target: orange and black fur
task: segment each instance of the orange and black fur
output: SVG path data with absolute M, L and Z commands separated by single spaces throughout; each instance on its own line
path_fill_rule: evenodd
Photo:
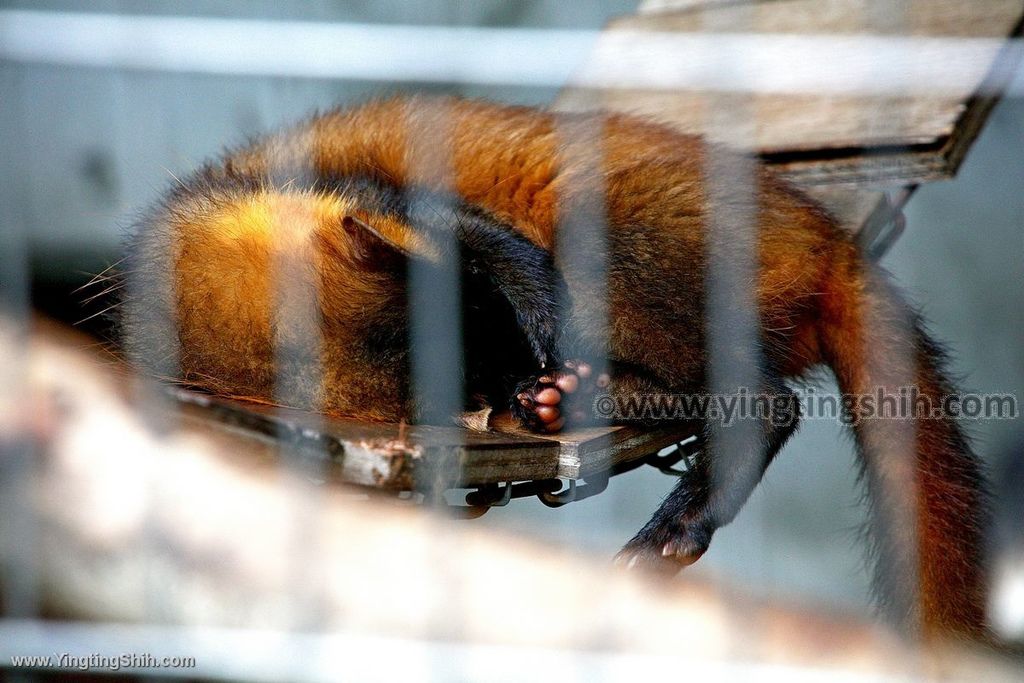
M 712 196 L 704 181 L 709 148 L 702 140 L 624 115 L 567 115 L 458 99 L 399 98 L 319 115 L 288 131 L 254 141 L 205 166 L 170 192 L 137 226 L 129 256 L 134 279 L 121 323 L 129 352 L 152 370 L 212 391 L 371 420 L 423 419 L 430 412 L 410 392 L 409 270 L 456 264 L 461 277 L 467 407 L 510 405 L 527 426 L 548 431 L 560 428 L 579 386 L 595 382 L 612 395 L 697 393 L 708 388 L 707 274 L 711 257 L 729 262 L 731 234 L 751 230 L 747 221 L 728 221 L 731 211 L 753 218 L 756 262 L 752 280 L 760 332 L 750 355 L 757 370 L 756 391 L 773 396 L 789 420 L 762 420 L 752 452 L 726 452 L 713 424 L 695 424 L 704 441 L 697 475 L 683 480 L 619 556 L 632 566 L 687 565 L 705 550 L 715 529 L 733 520 L 772 458 L 796 428 L 798 405 L 785 380 L 802 378 L 822 363 L 832 368 L 843 392 L 862 395 L 894 384 L 905 366 L 922 394 L 937 400 L 952 390 L 941 369 L 941 352 L 925 335 L 918 320 L 826 211 L 761 167 L 755 170 L 755 191 L 730 197 Z M 950 419 L 906 421 L 855 420 L 854 433 L 873 505 L 880 599 L 902 623 L 933 633 L 984 633 L 982 538 L 985 504 L 981 469 L 958 425 Z M 595 301 L 589 255 L 607 264 L 607 300 Z M 590 243 L 586 231 L 567 229 L 592 219 L 607 226 L 605 242 Z M 725 218 L 711 241 L 706 224 L 710 213 Z M 911 462 L 898 445 L 909 429 Z

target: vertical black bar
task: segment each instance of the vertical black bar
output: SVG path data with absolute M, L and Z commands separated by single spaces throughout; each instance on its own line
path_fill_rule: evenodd
M 6 93 L 0 102 L 0 169 L 0 223 L 0 347 L 4 351 L 0 363 L 0 425 L 4 431 L 0 435 L 0 547 L 5 549 L 0 565 L 0 607 L 5 618 L 32 618 L 38 613 L 40 600 L 35 550 L 39 527 L 31 503 L 36 465 L 35 440 L 30 426 L 32 419 L 28 381 L 30 312 L 29 227 L 31 218 L 26 199 L 29 195 L 26 150 L 20 142 L 26 138 L 23 114 L 26 68 L 0 64 L 0 92 Z
M 758 179 L 752 154 L 754 125 L 750 94 L 724 91 L 709 96 L 704 131 L 706 138 L 726 146 L 706 145 L 704 179 L 707 205 L 704 246 L 707 268 L 705 285 L 706 349 L 708 390 L 713 394 L 735 396 L 744 390 L 756 395 L 762 388 L 759 313 L 755 287 L 758 279 Z M 714 454 L 708 468 L 712 487 L 727 486 L 752 489 L 763 468 L 766 455 L 761 446 L 761 425 L 754 419 L 738 419 L 729 424 L 710 420 L 709 452 Z M 704 13 L 704 28 L 708 31 L 742 32 L 752 27 L 753 15 L 750 9 L 736 8 L 735 23 L 723 25 L 723 19 L 714 11 Z M 729 81 L 738 65 L 723 55 L 713 60 L 716 76 Z M 764 552 L 765 544 L 759 529 L 745 551 L 747 559 L 752 552 Z M 749 478 L 741 481 L 729 475 L 740 471 Z
M 273 286 L 271 321 L 274 347 L 275 381 L 273 401 L 281 406 L 310 407 L 305 417 L 314 431 L 320 432 L 318 413 L 324 390 L 323 381 L 320 276 L 316 266 L 313 216 L 300 211 L 274 211 L 271 203 L 269 215 L 272 243 L 270 264 Z M 321 532 L 323 492 L 317 483 L 325 479 L 328 460 L 320 446 L 283 431 L 277 443 L 280 460 L 279 474 L 288 493 L 290 524 L 289 570 L 292 575 L 288 611 L 282 621 L 297 631 L 314 630 L 323 623 L 316 596 L 327 580 L 315 559 L 319 554 L 318 540 Z M 269 194 L 293 195 L 302 202 L 309 199 L 305 190 L 315 185 L 316 138 L 312 131 L 304 130 L 277 139 L 277 147 L 267 152 Z M 279 92 L 287 92 L 291 83 L 285 80 L 276 84 Z

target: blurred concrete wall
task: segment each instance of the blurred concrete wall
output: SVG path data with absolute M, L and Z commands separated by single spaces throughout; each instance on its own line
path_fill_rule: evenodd
M 535 104 L 551 101 L 555 89 L 440 85 L 431 87 L 346 81 L 143 73 L 49 66 L 26 66 L 0 62 L 0 83 L 4 113 L 0 139 L 3 149 L 27 149 L 15 178 L 4 179 L 20 189 L 14 195 L 36 248 L 87 252 L 116 250 L 121 233 L 133 212 L 158 196 L 175 175 L 186 173 L 224 147 L 322 109 L 403 90 L 435 90 Z M 632 12 L 634 0 L 606 0 L 589 3 L 566 3 L 555 0 L 444 2 L 309 0 L 302 2 L 185 0 L 72 2 L 46 0 L 3 4 L 13 8 L 143 14 L 225 16 L 244 18 L 344 21 L 417 24 L 599 28 L 613 15 Z

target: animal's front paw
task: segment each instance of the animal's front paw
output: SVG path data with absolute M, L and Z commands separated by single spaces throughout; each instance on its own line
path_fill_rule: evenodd
M 617 554 L 615 560 L 616 564 L 632 569 L 641 569 L 672 574 L 697 561 L 708 549 L 714 530 L 713 526 L 705 522 L 680 520 L 660 523 L 656 525 L 648 524 Z
M 593 379 L 593 369 L 589 364 L 579 361 L 567 361 L 558 369 L 522 383 L 518 388 L 513 400 L 513 412 L 528 429 L 541 432 L 557 432 L 565 426 L 567 420 L 571 423 L 586 422 L 588 415 L 586 401 L 590 399 L 595 387 L 607 387 L 609 380 L 605 373 Z

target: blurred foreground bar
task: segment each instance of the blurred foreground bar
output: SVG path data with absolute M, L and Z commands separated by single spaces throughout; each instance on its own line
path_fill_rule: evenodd
M 824 204 L 853 231 L 865 229 L 864 242 L 871 242 L 891 222 L 901 227 L 899 211 L 916 185 L 953 176 L 1019 64 L 1020 51 L 999 42 L 1022 34 L 1023 3 L 1018 0 L 906 0 L 771 0 L 647 0 L 638 15 L 617 19 L 609 24 L 590 61 L 599 65 L 621 44 L 618 35 L 641 41 L 645 32 L 682 36 L 721 31 L 772 35 L 851 36 L 864 35 L 980 39 L 997 39 L 969 65 L 957 65 L 959 78 L 929 94 L 927 82 L 916 92 L 904 95 L 883 94 L 866 86 L 864 93 L 751 93 L 742 101 L 751 115 L 745 130 L 717 131 L 705 128 L 712 107 L 721 102 L 720 93 L 567 87 L 556 104 L 564 112 L 599 108 L 645 115 L 687 133 L 703 134 L 734 147 L 751 142 L 751 151 Z M 879 82 L 897 75 L 878 70 Z M 841 74 L 845 64 L 836 59 L 834 69 Z M 826 47 L 820 59 L 829 61 Z M 727 74 L 729 63 L 720 64 Z
M 843 680 L 1020 680 L 1010 663 L 954 643 L 931 651 L 914 650 L 876 626 L 832 614 L 765 603 L 692 580 L 655 581 L 612 568 L 606 560 L 555 552 L 541 544 L 460 525 L 388 499 L 356 500 L 342 484 L 309 485 L 298 472 L 284 475 L 269 456 L 275 445 L 238 432 L 213 434 L 182 419 L 176 430 L 153 431 L 139 415 L 129 387 L 107 359 L 85 351 L 81 337 L 38 323 L 29 343 L 24 399 L 0 415 L 4 443 L 32 440 L 37 455 L 32 474 L 17 484 L 38 530 L 31 549 L 0 519 L 0 558 L 31 564 L 42 595 L 47 620 L 0 619 L 0 662 L 9 663 L 11 655 L 70 652 L 77 656 L 112 649 L 197 658 L 198 668 L 176 672 L 190 678 L 269 680 L 370 680 L 521 680 L 525 664 L 538 667 L 532 681 L 564 676 L 578 666 L 602 672 L 601 680 L 632 680 L 697 672 L 737 676 L 845 675 Z M 11 357 L 9 337 L 0 332 L 0 357 Z M 316 495 L 314 513 L 305 502 Z

